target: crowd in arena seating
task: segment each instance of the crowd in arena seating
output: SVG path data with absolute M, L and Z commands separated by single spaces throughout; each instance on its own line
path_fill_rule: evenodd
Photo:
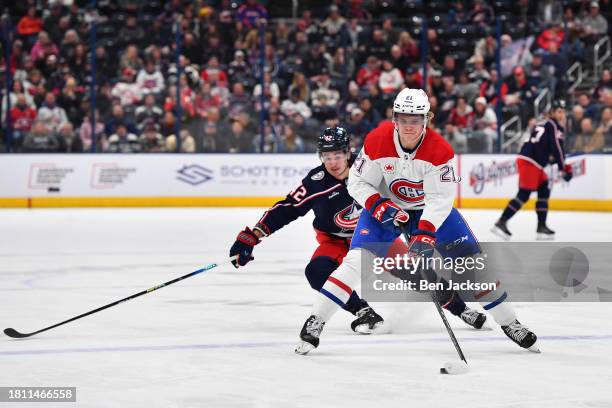
M 318 135 L 323 127 L 341 125 L 350 130 L 352 147 L 359 148 L 366 134 L 381 121 L 392 118 L 391 103 L 396 93 L 405 86 L 426 88 L 435 116 L 432 125 L 449 140 L 457 152 L 497 152 L 499 123 L 517 114 L 526 132 L 535 124 L 534 100 L 545 89 L 555 98 L 575 99 L 569 115 L 568 149 L 573 152 L 602 152 L 612 139 L 612 87 L 610 69 L 603 69 L 594 91 L 568 96 L 566 71 L 576 61 L 592 66 L 592 45 L 609 33 L 609 0 L 595 1 L 520 0 L 480 1 L 359 0 L 299 1 L 299 19 L 290 19 L 291 10 L 275 9 L 274 3 L 261 0 L 206 0 L 194 1 L 98 0 L 96 9 L 87 0 L 27 0 L 11 3 L 2 16 L 1 91 L 1 140 L 16 152 L 178 152 L 261 152 L 314 152 Z M 500 21 L 503 36 L 496 37 L 496 21 Z M 12 78 L 10 93 L 5 94 L 6 79 Z M 92 48 L 92 29 L 95 23 L 96 43 Z M 260 59 L 265 60 L 264 73 L 260 73 Z M 96 88 L 94 109 L 91 88 Z M 428 25 L 423 33 L 423 17 Z

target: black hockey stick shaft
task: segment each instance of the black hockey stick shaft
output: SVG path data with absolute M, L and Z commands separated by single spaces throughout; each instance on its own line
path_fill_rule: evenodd
M 212 263 L 200 269 L 166 282 L 152 287 L 117 301 L 111 303 L 61 322 L 34 332 L 28 333 L 21 333 L 12 328 L 8 328 L 4 329 L 4 332 L 7 336 L 15 338 L 22 338 L 29 337 L 65 324 L 98 312 L 136 298 L 164 287 L 214 268 L 219 265 Z
M 468 364 L 464 354 L 454 333 L 438 300 L 435 290 L 429 290 L 430 295 L 438 313 L 442 320 L 450 338 L 461 360 Z M 429 282 L 424 269 L 421 265 L 420 270 L 421 278 Z M 410 236 L 404 228 L 403 230 L 403 234 L 405 238 L 408 243 L 410 242 Z

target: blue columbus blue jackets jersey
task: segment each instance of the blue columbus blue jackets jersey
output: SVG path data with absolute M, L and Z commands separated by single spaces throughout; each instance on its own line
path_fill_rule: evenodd
M 326 171 L 324 165 L 320 165 L 309 172 L 303 179 L 300 185 L 289 193 L 284 200 L 279 201 L 264 214 L 256 226 L 267 235 L 273 233 L 313 209 L 315 217 L 313 223 L 315 229 L 343 238 L 351 238 L 361 212 L 361 208 L 349 194 L 346 185 L 346 180 L 342 181 L 336 179 Z M 349 165 L 355 160 L 352 156 Z
M 552 163 L 557 163 L 559 169 L 563 169 L 565 160 L 564 141 L 564 128 L 558 122 L 553 119 L 548 119 L 546 122 L 536 124 L 529 137 L 524 143 L 520 151 L 519 156 L 525 157 L 534 161 L 543 167 Z

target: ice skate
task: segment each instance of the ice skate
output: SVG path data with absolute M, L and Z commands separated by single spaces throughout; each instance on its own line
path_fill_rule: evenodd
M 319 345 L 319 338 L 325 324 L 318 316 L 311 315 L 305 322 L 301 330 L 300 335 L 301 343 L 296 347 L 295 352 L 297 354 L 304 355 L 311 351 Z
M 486 315 L 475 310 L 470 308 L 466 307 L 466 309 L 461 313 L 460 318 L 468 325 L 476 329 L 482 329 L 484 324 L 486 320 Z
M 522 324 L 516 319 L 513 322 L 506 326 L 501 326 L 504 333 L 513 341 L 521 347 L 533 352 L 540 353 L 539 348 L 537 344 L 537 336 L 526 326 Z
M 554 240 L 555 238 L 555 231 L 554 231 L 549 228 L 548 228 L 546 224 L 542 223 L 543 224 L 538 224 L 536 238 L 538 240 Z
M 351 324 L 351 329 L 355 332 L 362 334 L 370 334 L 374 332 L 377 328 L 381 326 L 384 322 L 383 318 L 374 311 L 371 307 L 367 306 L 357 311 L 356 316 L 358 317 Z
M 491 230 L 494 234 L 505 240 L 510 240 L 512 234 L 511 233 L 507 227 L 506 222 L 506 221 L 500 219 L 496 222 Z

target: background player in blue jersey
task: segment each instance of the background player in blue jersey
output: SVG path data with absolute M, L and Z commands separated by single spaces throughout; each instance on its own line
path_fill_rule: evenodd
M 519 177 L 519 189 L 517 195 L 507 205 L 500 218 L 493 227 L 492 232 L 506 240 L 510 239 L 512 235 L 507 226 L 507 221 L 518 212 L 530 196 L 533 191 L 537 191 L 536 211 L 538 220 L 537 229 L 537 239 L 544 240 L 554 239 L 554 232 L 546 224 L 550 191 L 549 181 L 544 169 L 548 164 L 556 163 L 564 179 L 569 182 L 572 177 L 572 167 L 565 163 L 564 138 L 566 118 L 566 105 L 564 100 L 558 100 L 553 102 L 552 108 L 546 121 L 536 125 L 522 147 L 516 160 Z
M 341 127 L 324 129 L 318 140 L 318 153 L 323 164 L 312 169 L 297 188 L 290 192 L 286 197 L 267 210 L 253 228 L 246 227 L 239 235 L 229 251 L 233 265 L 237 268 L 245 265 L 253 259 L 252 252 L 255 246 L 264 238 L 312 210 L 315 216 L 313 223 L 319 245 L 313 254 L 305 269 L 306 278 L 313 289 L 319 291 L 330 275 L 340 264 L 348 251 L 355 226 L 362 209 L 347 192 L 346 185 L 350 167 L 354 160 L 349 150 L 349 137 L 347 131 Z M 358 317 L 350 325 L 354 331 L 364 334 L 369 334 L 384 321 L 355 291 L 352 291 L 344 309 Z

